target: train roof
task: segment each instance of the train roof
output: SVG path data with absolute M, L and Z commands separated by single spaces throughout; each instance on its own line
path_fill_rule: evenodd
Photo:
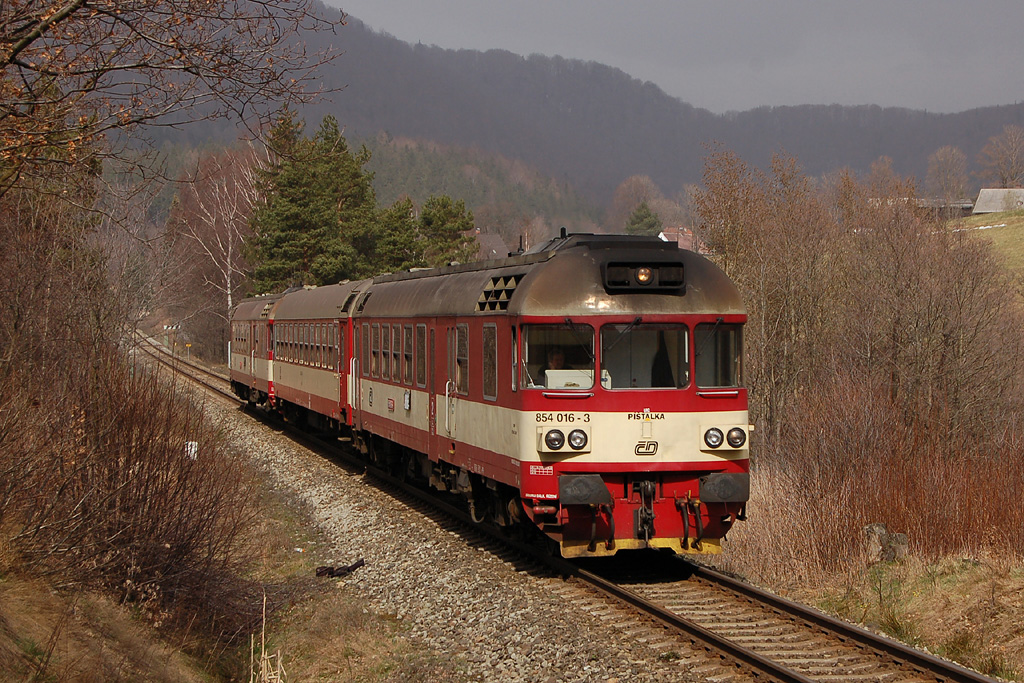
M 296 320 L 345 317 L 355 297 L 369 284 L 370 280 L 346 281 L 338 284 L 298 289 L 286 294 L 281 302 L 274 308 L 273 321 Z
M 268 317 L 274 306 L 284 295 L 282 294 L 276 294 L 272 295 L 266 295 L 245 299 L 238 303 L 233 309 L 231 315 L 231 319 L 237 321 L 249 321 L 265 319 Z
M 573 316 L 603 314 L 634 314 L 638 311 L 654 314 L 710 313 L 719 314 L 745 314 L 739 291 L 718 267 L 702 256 L 655 237 L 577 234 L 555 238 L 525 253 L 504 259 L 453 266 L 444 268 L 377 276 L 358 305 L 359 313 L 375 316 L 425 315 L 429 316 L 505 314 L 547 316 Z M 619 273 L 646 266 L 655 271 L 654 285 L 640 286 L 623 278 Z
M 339 284 L 291 290 L 285 293 L 244 300 L 235 309 L 233 320 L 303 320 L 365 315 L 387 317 L 494 315 L 559 316 L 662 314 L 745 314 L 738 290 L 720 269 L 705 257 L 654 237 L 619 235 L 574 234 L 552 239 L 527 252 L 503 259 L 380 275 L 371 280 L 347 281 Z M 655 272 L 653 284 L 639 285 L 630 274 L 645 267 Z

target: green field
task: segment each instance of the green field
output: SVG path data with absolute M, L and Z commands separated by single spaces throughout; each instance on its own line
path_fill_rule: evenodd
M 982 239 L 990 240 L 996 252 L 1002 255 L 1008 267 L 1016 273 L 1024 275 L 1024 209 L 1015 211 L 971 216 L 956 221 L 956 227 L 971 229 L 970 234 Z

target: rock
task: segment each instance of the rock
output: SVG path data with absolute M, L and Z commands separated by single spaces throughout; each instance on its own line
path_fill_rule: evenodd
M 863 528 L 866 555 L 870 563 L 899 561 L 905 559 L 908 554 L 908 537 L 901 533 L 891 533 L 883 523 L 872 523 Z

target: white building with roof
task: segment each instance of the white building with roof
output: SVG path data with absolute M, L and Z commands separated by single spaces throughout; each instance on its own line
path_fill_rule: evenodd
M 1024 209 L 1024 188 L 1012 188 L 1008 189 L 981 189 L 975 203 L 973 213 L 978 214 L 994 213 Z

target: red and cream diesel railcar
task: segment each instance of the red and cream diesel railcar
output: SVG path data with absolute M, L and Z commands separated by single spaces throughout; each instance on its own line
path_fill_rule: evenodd
M 747 395 L 741 383 L 742 326 L 746 316 L 736 289 L 720 270 L 704 258 L 653 238 L 571 234 L 509 259 L 382 276 L 366 281 L 285 294 L 273 309 L 275 407 L 291 417 L 349 431 L 367 456 L 410 477 L 465 496 L 474 515 L 503 525 L 532 524 L 557 543 L 566 557 L 609 555 L 623 549 L 654 547 L 683 552 L 716 552 L 734 521 L 743 517 L 749 488 Z M 300 358 L 301 372 L 287 370 L 282 354 Z M 306 331 L 282 337 L 283 320 Z

